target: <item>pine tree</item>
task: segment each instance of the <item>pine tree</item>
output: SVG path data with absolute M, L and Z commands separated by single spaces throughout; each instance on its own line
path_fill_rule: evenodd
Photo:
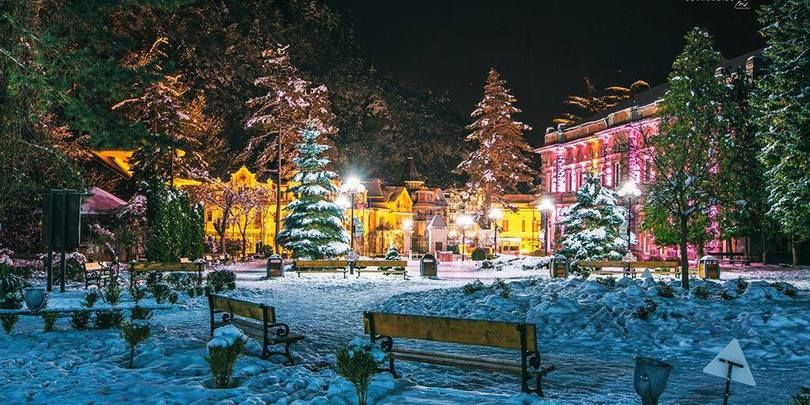
M 300 132 L 303 142 L 298 146 L 299 156 L 292 160 L 299 171 L 292 180 L 299 184 L 289 189 L 296 194 L 296 200 L 290 203 L 287 208 L 288 213 L 284 221 L 284 229 L 278 234 L 277 241 L 284 247 L 291 250 L 296 258 L 319 259 L 333 257 L 346 253 L 349 249 L 348 234 L 343 225 L 343 210 L 335 203 L 328 200 L 329 196 L 338 192 L 331 181 L 337 176 L 334 172 L 323 170 L 329 161 L 321 156 L 329 147 L 318 143 L 319 132 L 311 126 Z
M 399 260 L 400 255 L 398 250 L 397 249 L 394 245 L 391 245 L 387 250 L 385 256 L 385 260 Z
M 785 234 L 791 236 L 794 265 L 799 261 L 795 243 L 810 237 L 810 57 L 807 52 L 810 47 L 810 5 L 807 0 L 782 0 L 761 8 L 760 21 L 763 26 L 762 32 L 768 45 L 765 49 L 766 71 L 763 77 L 757 81 L 752 104 L 756 129 L 764 145 L 760 157 L 764 165 L 770 217 L 779 224 Z
M 724 113 L 728 99 L 728 89 L 715 75 L 715 71 L 724 59 L 712 47 L 712 39 L 708 33 L 696 27 L 685 35 L 685 49 L 673 62 L 673 69 L 668 78 L 670 88 L 659 103 L 659 132 L 652 134 L 644 134 L 644 141 L 655 170 L 655 177 L 649 185 L 643 210 L 657 215 L 666 215 L 678 230 L 681 266 L 681 279 L 683 287 L 688 289 L 688 244 L 690 237 L 690 224 L 693 216 L 707 214 L 710 206 L 716 198 L 716 172 L 718 168 L 718 140 L 728 135 L 729 125 L 728 117 Z
M 513 190 L 520 183 L 530 182 L 536 173 L 530 166 L 530 155 L 532 150 L 523 137 L 523 133 L 532 129 L 528 125 L 513 119 L 512 115 L 522 111 L 514 105 L 517 100 L 506 87 L 506 83 L 495 69 L 491 67 L 484 88 L 484 96 L 470 116 L 476 120 L 466 128 L 472 131 L 467 137 L 465 141 L 475 145 L 476 149 L 469 153 L 457 168 L 470 177 L 466 187 L 473 192 L 484 190 L 483 213 L 488 212 L 492 204 L 493 195 L 499 195 Z
M 626 209 L 617 206 L 615 192 L 603 187 L 599 177 L 589 174 L 586 178 L 584 184 L 576 193 L 576 203 L 570 206 L 568 210 L 559 223 L 565 232 L 560 241 L 561 249 L 557 252 L 567 258 L 571 264 L 572 272 L 586 276 L 589 270 L 577 266 L 577 262 L 583 260 L 621 260 L 627 252 L 627 241 L 621 236 L 621 229 L 626 221 Z

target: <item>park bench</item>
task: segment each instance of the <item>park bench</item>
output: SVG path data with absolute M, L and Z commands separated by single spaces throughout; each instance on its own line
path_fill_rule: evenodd
M 343 273 L 345 279 L 350 263 L 346 260 L 295 260 L 293 263 L 293 271 L 297 273 L 300 278 L 302 273 Z
M 290 346 L 299 341 L 303 340 L 306 336 L 291 333 L 287 324 L 277 322 L 275 308 L 264 304 L 241 300 L 214 294 L 207 295 L 209 300 L 211 333 L 212 337 L 214 329 L 224 324 L 231 324 L 239 328 L 247 335 L 262 342 L 262 358 L 267 358 L 272 355 L 276 354 L 284 356 L 288 359 L 287 365 L 294 365 L 294 360 L 290 352 Z M 268 347 L 284 343 L 284 351 L 270 351 Z M 219 322 L 215 319 L 218 313 L 224 314 Z
M 521 391 L 542 396 L 542 377 L 555 367 L 540 368 L 540 353 L 537 348 L 536 329 L 535 324 L 497 321 L 462 319 L 415 315 L 374 312 L 364 312 L 364 327 L 372 342 L 381 340 L 381 348 L 388 354 L 389 367 L 379 370 L 389 372 L 398 379 L 394 364 L 395 360 L 418 362 L 465 368 L 474 368 L 521 375 Z M 493 359 L 436 352 L 419 351 L 394 347 L 394 338 L 398 338 L 501 348 L 506 349 L 516 349 L 520 351 L 520 360 Z M 530 387 L 531 379 L 535 379 L 535 387 Z
M 730 264 L 736 265 L 737 264 L 746 265 L 750 265 L 752 259 L 744 254 L 746 253 L 730 252 L 709 252 L 705 254 L 725 261 Z
M 578 261 L 577 264 L 579 267 L 603 269 L 604 268 L 624 268 L 624 276 L 631 276 L 635 277 L 635 269 L 650 269 L 657 272 L 661 269 L 676 269 L 679 267 L 679 263 L 675 261 L 635 261 L 631 262 L 621 261 Z M 664 273 L 672 272 L 672 270 L 663 270 Z M 613 274 L 608 272 L 598 272 L 602 274 Z
M 93 280 L 95 285 L 102 287 L 102 282 L 105 281 L 109 282 L 117 280 L 119 263 L 107 262 L 88 262 L 82 264 L 86 290 Z
M 390 275 L 402 275 L 404 279 L 407 278 L 407 271 L 405 268 L 407 265 L 407 261 L 401 260 L 359 260 L 349 263 L 353 265 L 359 279 L 361 272 L 368 273 L 380 273 L 387 276 Z M 369 267 L 373 267 L 377 270 L 368 270 Z M 380 269 L 381 266 L 385 269 Z
M 156 273 L 160 274 L 167 273 L 197 273 L 197 284 L 202 286 L 203 276 L 203 267 L 202 263 L 184 262 L 137 262 L 129 265 L 130 281 L 131 287 L 137 279 L 147 277 L 149 273 Z

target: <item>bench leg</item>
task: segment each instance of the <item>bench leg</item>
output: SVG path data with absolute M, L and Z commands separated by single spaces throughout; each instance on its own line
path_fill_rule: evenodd
M 266 359 L 273 355 L 281 355 L 287 358 L 289 360 L 283 364 L 290 366 L 294 365 L 294 359 L 290 352 L 290 347 L 293 342 L 284 342 L 284 351 L 268 351 L 268 345 L 265 344 L 263 347 L 263 352 L 262 357 Z

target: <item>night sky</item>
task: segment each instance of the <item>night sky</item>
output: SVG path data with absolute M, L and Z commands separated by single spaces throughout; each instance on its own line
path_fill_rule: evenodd
M 751 1 L 747 10 L 735 9 L 735 1 L 711 0 L 574 1 L 410 0 L 404 1 L 330 0 L 330 4 L 340 12 L 353 28 L 358 42 L 372 64 L 410 86 L 448 94 L 459 113 L 467 117 L 481 97 L 483 83 L 489 67 L 496 67 L 507 81 L 524 112 L 518 117 L 534 128 L 528 137 L 536 145 L 553 117 L 563 109 L 561 100 L 571 93 L 582 94 L 584 76 L 590 77 L 598 89 L 617 84 L 627 86 L 638 78 L 654 85 L 664 83 L 674 58 L 682 49 L 684 33 L 694 26 L 706 28 L 715 36 L 715 47 L 728 59 L 764 46 L 754 10 L 762 3 Z

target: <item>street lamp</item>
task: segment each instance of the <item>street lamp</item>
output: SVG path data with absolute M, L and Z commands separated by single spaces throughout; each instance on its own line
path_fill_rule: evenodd
M 473 224 L 473 218 L 466 214 L 460 214 L 456 219 L 456 224 L 461 227 L 462 233 L 462 247 L 461 245 L 462 263 L 465 259 L 466 243 L 466 229 Z
M 626 235 L 627 239 L 627 244 L 628 252 L 630 252 L 631 238 L 631 232 L 630 228 L 632 211 L 632 199 L 636 197 L 640 196 L 641 192 L 633 179 L 629 179 L 616 193 L 621 197 L 627 197 L 628 207 L 627 205 L 628 213 L 627 231 Z
M 551 199 L 545 196 L 537 207 L 540 212 L 541 210 L 541 219 L 543 230 L 542 230 L 544 237 L 544 256 L 548 256 L 548 244 L 549 240 L 548 233 L 548 225 L 549 227 L 548 219 L 549 213 L 553 211 L 554 205 Z
M 409 218 L 405 218 L 402 222 L 402 227 L 404 235 L 403 240 L 403 253 L 407 255 L 410 259 L 411 253 L 411 239 L 413 227 L 413 221 Z
M 351 196 L 349 201 L 351 209 L 350 218 L 350 242 L 351 252 L 355 251 L 355 245 L 354 241 L 355 237 L 354 226 L 354 216 L 355 200 L 356 194 L 363 193 L 365 189 L 364 185 L 360 182 L 358 178 L 351 176 L 341 186 L 341 192 L 347 193 Z
M 499 227 L 497 221 L 503 218 L 503 212 L 501 209 L 493 207 L 489 211 L 488 217 L 493 221 L 494 229 L 494 241 L 493 246 L 494 254 L 497 254 L 497 238 Z

